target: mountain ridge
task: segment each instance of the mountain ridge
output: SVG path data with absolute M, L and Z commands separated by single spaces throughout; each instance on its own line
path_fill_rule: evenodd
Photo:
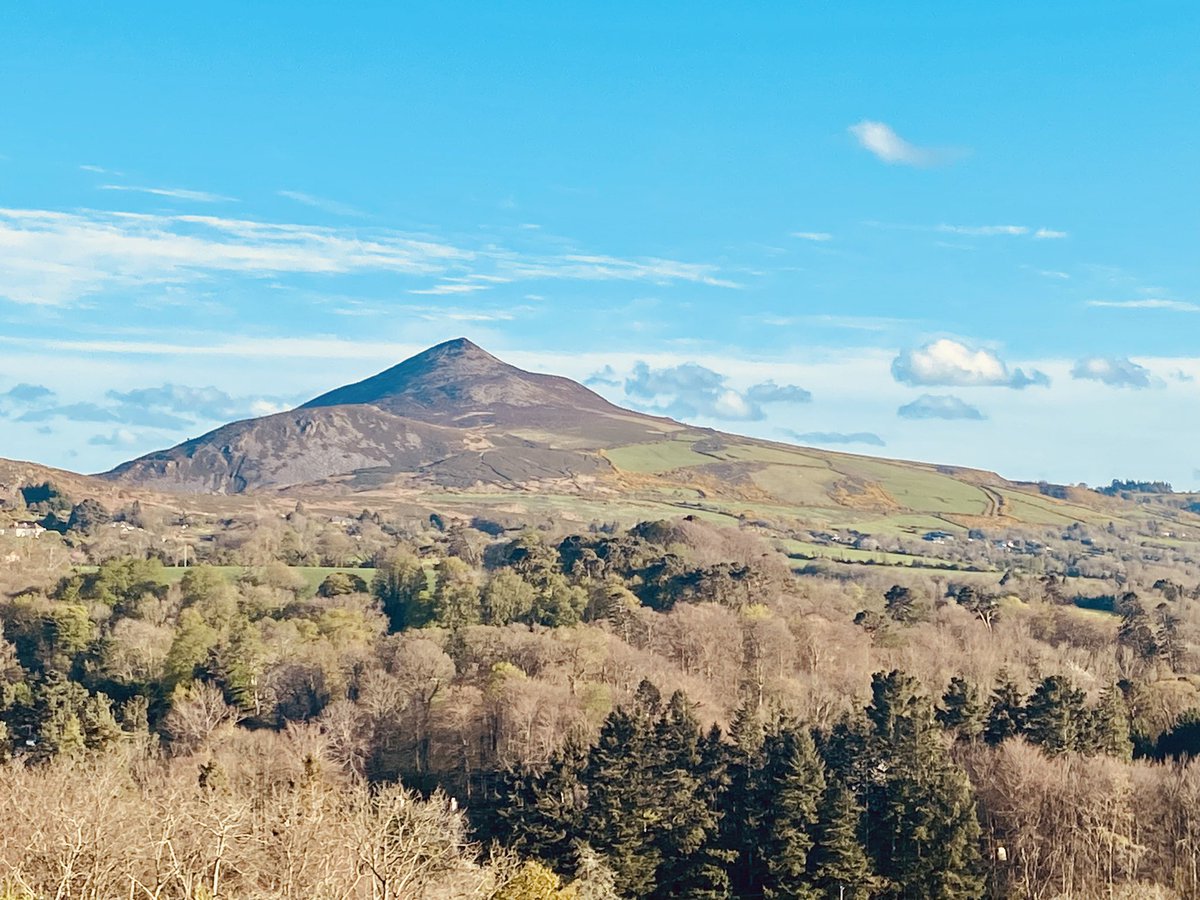
M 959 530 L 1009 524 L 1066 525 L 1076 521 L 1101 526 L 1111 517 L 1145 518 L 1150 512 L 1082 489 L 1062 487 L 1053 491 L 981 470 L 821 450 L 724 433 L 618 407 L 570 378 L 526 372 L 497 358 L 463 337 L 436 345 L 366 379 L 326 392 L 288 412 L 231 423 L 178 445 L 131 460 L 98 477 L 109 483 L 171 493 L 276 496 L 318 492 L 374 503 L 425 498 L 432 505 L 535 507 L 571 515 L 649 515 L 684 511 L 730 519 L 779 518 L 865 532 Z
M 329 391 L 287 412 L 231 423 L 177 445 L 124 463 L 97 477 L 184 492 L 238 493 L 342 480 L 359 487 L 393 476 L 420 484 L 460 489 L 477 484 L 519 486 L 591 477 L 611 467 L 597 451 L 605 447 L 649 440 L 687 429 L 681 423 L 620 408 L 584 386 L 564 377 L 528 372 L 501 361 L 467 339 L 459 338 L 436 345 L 370 378 Z

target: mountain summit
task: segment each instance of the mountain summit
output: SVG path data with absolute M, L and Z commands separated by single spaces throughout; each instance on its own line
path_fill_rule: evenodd
M 102 477 L 119 482 L 174 491 L 232 493 L 334 481 L 358 487 L 396 481 L 416 487 L 533 487 L 592 478 L 612 468 L 599 451 L 609 447 L 653 441 L 684 428 L 680 423 L 619 408 L 582 385 L 563 377 L 528 372 L 502 361 L 463 337 L 435 346 L 365 380 L 330 391 L 289 412 L 233 423 L 177 446 L 124 463 Z
M 586 421 L 588 414 L 624 418 L 634 414 L 618 408 L 582 385 L 565 378 L 528 372 L 501 361 L 464 337 L 435 346 L 383 372 L 359 382 L 330 391 L 304 404 L 301 409 L 367 404 L 400 416 L 457 427 L 500 426 L 565 428 L 574 432 L 587 432 L 594 423 Z

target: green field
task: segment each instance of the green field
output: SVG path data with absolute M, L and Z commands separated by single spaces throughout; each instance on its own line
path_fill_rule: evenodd
M 640 474 L 660 474 L 677 469 L 715 462 L 714 457 L 698 453 L 692 448 L 696 440 L 686 439 L 673 439 L 664 441 L 626 446 L 605 451 L 604 455 L 620 470 Z
M 309 596 L 315 595 L 317 589 L 330 573 L 341 572 L 356 575 L 370 584 L 376 569 L 359 567 L 338 567 L 296 566 L 290 568 L 292 572 L 299 575 L 305 583 L 304 593 Z M 167 584 L 178 584 L 192 567 L 174 566 L 165 566 L 163 581 Z M 252 569 L 242 566 L 211 566 L 210 568 L 222 574 L 233 582 Z M 96 566 L 78 566 L 75 571 L 84 572 L 96 572 Z
M 851 547 L 826 545 L 796 540 L 787 540 L 779 542 L 791 558 L 806 559 L 826 559 L 843 562 L 861 563 L 872 563 L 885 566 L 916 567 L 935 569 L 955 569 L 955 563 L 936 557 L 856 549 Z

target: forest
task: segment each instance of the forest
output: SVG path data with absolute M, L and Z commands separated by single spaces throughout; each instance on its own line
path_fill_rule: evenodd
M 113 510 L 59 502 L 63 527 L 29 539 L 0 534 L 0 822 L 0 897 L 393 898 L 1027 898 L 1200 896 L 1200 669 L 1200 574 L 1189 558 L 1150 556 L 1103 528 L 1025 534 L 1045 552 L 1013 555 L 1002 571 L 797 563 L 774 534 L 749 521 L 733 528 L 690 517 L 624 526 L 400 517 L 367 510 L 350 519 L 309 511 L 214 523 L 183 568 L 169 540 L 183 525 L 137 507 Z M 1117 551 L 1088 568 L 1081 547 L 1114 546 Z M 993 548 L 1010 535 L 980 535 Z

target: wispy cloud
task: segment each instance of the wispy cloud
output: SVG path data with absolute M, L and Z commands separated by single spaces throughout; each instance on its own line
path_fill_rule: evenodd
M 1030 236 L 1034 239 L 1040 240 L 1047 239 L 1062 239 L 1069 236 L 1067 232 L 1043 228 L 1033 228 L 1029 226 L 1009 224 L 989 225 L 966 225 L 940 224 L 934 229 L 938 232 L 977 237 L 1010 236 Z
M 109 191 L 142 193 L 157 196 L 203 203 L 239 202 L 235 198 L 209 192 L 177 188 L 168 188 L 111 184 L 99 185 L 100 190 Z
M 663 285 L 682 282 L 729 288 L 736 287 L 715 265 L 656 258 L 626 258 L 531 250 L 518 252 L 488 243 L 474 248 L 384 229 L 359 229 L 273 223 L 199 215 L 155 215 L 99 211 L 65 212 L 0 208 L 0 296 L 24 304 L 67 305 L 89 295 L 150 285 L 182 284 L 231 275 L 265 276 L 306 275 L 331 276 L 365 271 L 442 278 L 443 284 L 419 290 L 434 294 L 468 293 L 480 288 L 461 285 L 490 284 L 522 280 L 639 281 Z
M 953 151 L 918 146 L 902 138 L 892 127 L 885 123 L 871 120 L 864 120 L 848 128 L 860 146 L 885 163 L 914 166 L 929 166 L 952 161 L 957 154 Z
M 798 239 L 815 242 L 827 242 L 833 239 L 833 234 L 826 232 L 800 231 L 798 232 L 792 232 L 791 236 Z
M 901 418 L 913 420 L 926 420 L 930 419 L 982 421 L 987 417 L 976 407 L 955 396 L 924 394 L 913 401 L 897 409 L 897 415 Z
M 1017 236 L 1029 234 L 1030 230 L 1028 226 L 1014 225 L 987 225 L 975 226 L 940 224 L 934 229 L 940 232 L 971 236 Z
M 348 204 L 312 195 L 301 191 L 285 190 L 278 190 L 277 195 L 284 198 L 334 215 L 350 217 L 360 217 L 364 215 L 360 210 Z
M 886 447 L 886 442 L 878 435 L 872 432 L 856 432 L 852 433 L 834 432 L 798 432 L 786 429 L 783 433 L 798 443 L 810 445 L 861 445 L 879 447 Z
M 412 289 L 407 292 L 416 295 L 450 295 L 476 292 L 489 289 L 485 283 L 446 283 L 423 289 Z
M 902 351 L 892 363 L 892 374 L 896 381 L 913 386 L 1004 387 L 1019 389 L 1035 385 L 1044 387 L 1049 384 L 1049 377 L 1037 370 L 1031 370 L 1028 374 L 1020 368 L 1010 370 L 1007 364 L 992 352 L 985 349 L 974 349 L 951 339 L 940 339 L 922 347 Z
M 739 288 L 739 283 L 720 277 L 717 267 L 709 264 L 697 264 L 657 258 L 635 259 L 623 259 L 609 256 L 568 254 L 560 257 L 538 261 L 511 259 L 501 269 L 510 273 L 515 278 L 534 278 L 603 281 L 613 280 L 638 281 L 665 284 L 676 281 L 682 281 L 727 288 Z
M 1096 300 L 1087 301 L 1086 306 L 1097 308 L 1151 310 L 1157 310 L 1190 313 L 1200 313 L 1200 304 L 1183 301 L 1151 298 L 1151 299 L 1128 300 L 1124 301 Z
M 1137 390 L 1151 388 L 1156 382 L 1149 369 L 1127 358 L 1109 357 L 1089 357 L 1076 362 L 1072 370 L 1072 377 L 1078 380 L 1092 380 L 1114 387 L 1129 388 Z
M 755 314 L 743 317 L 748 321 L 755 322 L 774 327 L 791 327 L 802 325 L 831 329 L 872 332 L 882 332 L 913 327 L 917 321 L 890 317 L 868 316 L 848 316 L 825 314 L 786 315 L 764 314 Z

